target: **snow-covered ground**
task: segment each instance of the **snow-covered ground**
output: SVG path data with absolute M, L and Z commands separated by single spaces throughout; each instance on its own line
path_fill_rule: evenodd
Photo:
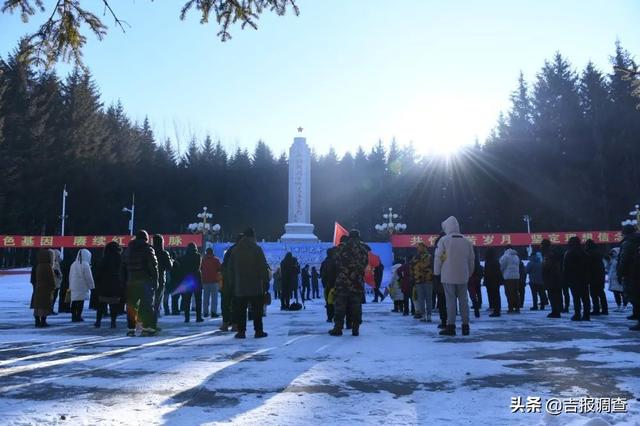
M 267 339 L 253 340 L 251 331 L 244 342 L 217 331 L 219 320 L 183 324 L 180 317 L 162 317 L 163 332 L 155 338 L 125 337 L 125 318 L 120 318 L 117 330 L 92 327 L 95 312 L 85 310 L 86 323 L 71 323 L 68 313 L 49 318 L 50 329 L 34 329 L 28 305 L 31 289 L 27 275 L 0 276 L 0 424 L 168 424 L 179 425 L 227 423 L 249 425 L 379 424 L 384 425 L 444 424 L 467 425 L 547 424 L 552 425 L 640 424 L 640 333 L 628 331 L 627 313 L 614 312 L 586 323 L 546 319 L 546 312 L 530 312 L 527 307 L 521 315 L 489 319 L 483 308 L 482 318 L 473 320 L 470 337 L 440 338 L 435 323 L 427 324 L 391 312 L 390 302 L 365 305 L 361 336 L 330 337 L 321 301 L 309 302 L 305 311 L 283 313 L 271 306 L 264 326 L 270 334 Z M 545 401 L 549 398 L 579 398 L 583 397 L 628 398 L 627 414 L 545 414 Z M 542 414 L 511 413 L 511 397 L 542 397 Z

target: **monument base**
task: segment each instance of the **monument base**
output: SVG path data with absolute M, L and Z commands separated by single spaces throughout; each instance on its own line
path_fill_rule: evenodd
M 285 234 L 281 237 L 280 241 L 284 243 L 318 243 L 318 237 L 314 235 L 314 224 L 294 223 L 289 223 L 285 225 Z

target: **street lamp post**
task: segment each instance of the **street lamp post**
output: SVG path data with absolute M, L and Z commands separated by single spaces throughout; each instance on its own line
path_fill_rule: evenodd
M 132 197 L 132 201 L 131 208 L 124 207 L 122 208 L 122 212 L 126 213 L 130 213 L 129 228 L 130 236 L 133 236 L 134 226 L 135 206 L 135 194 L 133 194 Z
M 401 217 L 397 213 L 393 213 L 393 208 L 389 207 L 388 212 L 389 213 L 385 213 L 381 216 L 386 220 L 380 224 L 376 224 L 374 228 L 380 233 L 388 235 L 389 239 L 394 233 L 398 233 L 403 232 L 407 229 L 407 225 L 403 223 L 393 222 Z
M 218 224 L 212 224 L 207 222 L 208 219 L 212 219 L 213 214 L 208 212 L 208 208 L 205 206 L 202 211 L 195 216 L 201 220 L 201 222 L 189 223 L 188 228 L 193 234 L 201 233 L 203 237 L 202 245 L 202 250 L 204 251 L 206 247 L 206 236 L 210 234 L 218 234 L 222 227 Z
M 526 223 L 527 227 L 527 233 L 529 234 L 530 242 L 531 240 L 531 229 L 530 225 L 532 218 L 527 214 L 526 213 L 523 217 L 523 221 Z M 532 247 L 530 243 L 528 247 L 528 252 L 529 256 L 530 256 L 532 252 Z

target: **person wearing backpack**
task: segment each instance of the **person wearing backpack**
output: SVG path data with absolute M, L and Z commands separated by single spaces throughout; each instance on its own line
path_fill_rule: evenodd
M 636 325 L 629 327 L 633 331 L 640 331 L 640 235 L 633 225 L 625 225 L 622 231 L 623 239 L 621 243 L 617 269 L 618 279 L 623 285 L 624 292 L 633 307 L 633 312 L 627 319 L 638 321 Z

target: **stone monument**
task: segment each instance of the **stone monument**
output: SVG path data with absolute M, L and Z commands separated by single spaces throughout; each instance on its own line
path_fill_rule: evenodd
M 310 194 L 311 190 L 310 169 L 310 150 L 306 142 L 306 137 L 295 137 L 294 142 L 289 151 L 289 181 L 288 222 L 285 226 L 285 233 L 281 238 L 281 242 L 286 243 L 313 243 L 318 242 L 318 238 L 314 234 L 314 225 L 310 223 Z M 302 132 L 302 128 L 298 128 L 298 132 Z

